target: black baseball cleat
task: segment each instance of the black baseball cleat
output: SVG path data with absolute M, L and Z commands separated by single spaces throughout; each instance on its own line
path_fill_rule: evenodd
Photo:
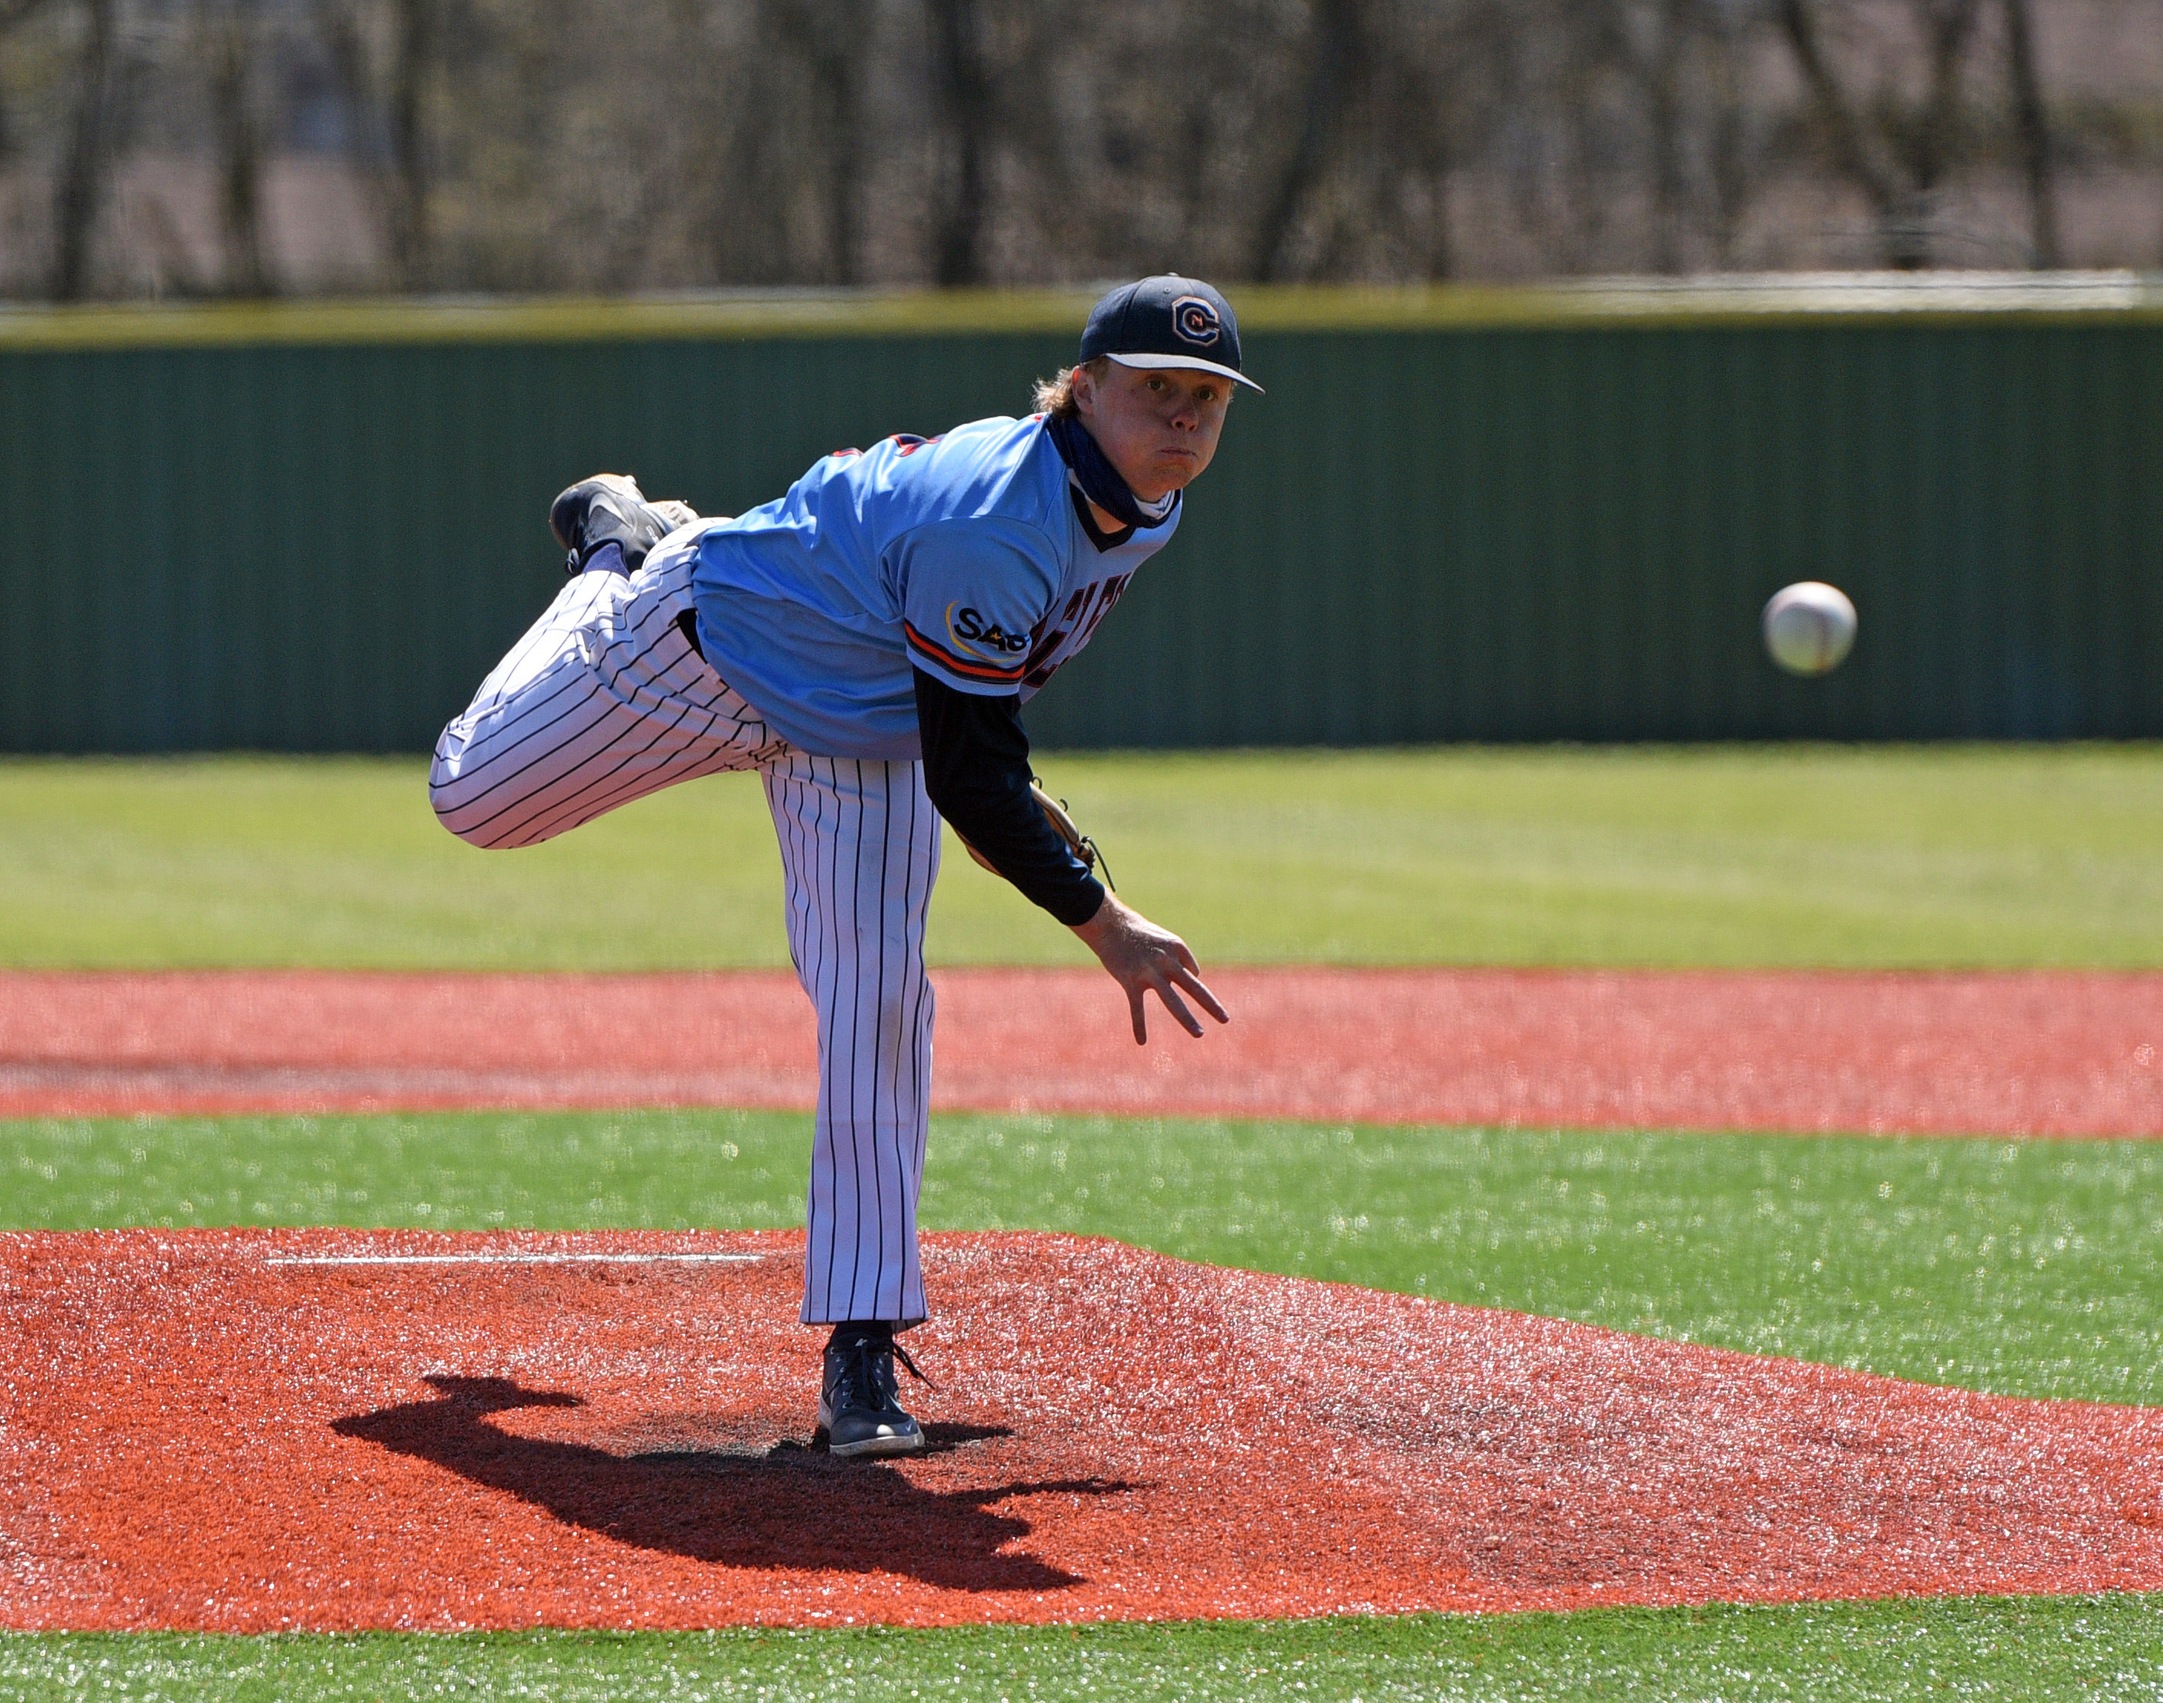
M 572 576 L 582 572 L 596 553 L 612 542 L 620 547 L 624 573 L 635 573 L 655 545 L 672 530 L 699 518 L 688 505 L 672 500 L 655 504 L 644 497 L 632 477 L 605 473 L 582 480 L 563 491 L 551 504 L 550 528 L 569 554 L 565 571 Z
M 884 1456 L 920 1452 L 926 1444 L 921 1427 L 899 1404 L 895 1364 L 897 1359 L 916 1379 L 928 1381 L 885 1327 L 862 1328 L 839 1326 L 825 1349 L 818 1423 L 827 1435 L 829 1451 L 836 1456 Z

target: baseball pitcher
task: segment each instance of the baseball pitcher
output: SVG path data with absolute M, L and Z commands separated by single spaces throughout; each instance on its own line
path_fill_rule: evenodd
M 802 1320 L 830 1326 L 817 1418 L 835 1455 L 887 1455 L 921 1450 L 924 1433 L 900 1402 L 894 1362 L 916 1371 L 895 1335 L 927 1316 L 917 1248 L 917 1204 L 925 1150 L 934 999 L 922 953 L 944 818 L 976 855 L 1087 942 L 1126 994 L 1139 1043 L 1148 991 L 1193 1035 L 1204 1031 L 1188 999 L 1220 1023 L 1228 1019 L 1185 944 L 1108 893 L 1035 797 L 1020 707 L 1078 650 L 1179 523 L 1182 490 L 1210 465 L 1235 385 L 1247 385 L 1233 310 L 1207 283 L 1159 275 L 1114 289 L 1090 313 L 1076 364 L 1038 387 L 1036 414 L 974 421 L 927 440 L 904 435 L 821 459 L 780 498 L 731 519 L 704 519 L 680 503 L 649 502 L 629 478 L 603 473 L 556 499 L 550 522 L 569 555 L 569 582 L 440 736 L 430 776 L 432 806 L 449 831 L 484 849 L 534 845 L 660 788 L 723 771 L 758 770 L 780 842 L 792 963 L 817 1013 L 820 1078 L 811 1169 Z

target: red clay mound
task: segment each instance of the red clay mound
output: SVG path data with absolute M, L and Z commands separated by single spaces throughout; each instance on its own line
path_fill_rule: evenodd
M 1097 971 L 941 971 L 937 1100 L 945 1108 L 1296 1116 L 1319 1119 L 1611 1127 L 2154 1136 L 2163 1132 L 2163 975 L 2099 974 L 1595 973 L 1294 970 L 1230 970 L 1214 977 L 1236 1021 L 1194 1044 L 1160 1016 L 1150 1048 L 1133 1047 L 1117 993 Z M 804 999 L 786 974 L 573 977 L 280 973 L 0 974 L 0 1116 L 672 1104 L 809 1107 L 814 1089 L 813 1027 Z
M 792 1322 L 801 1239 L 781 1235 L 472 1237 L 300 1230 L 0 1237 L 0 1621 L 17 1628 L 691 1627 L 733 1623 L 1045 1621 L 2163 1587 L 2163 1411 L 1994 1398 L 1356 1289 L 1197 1267 L 1113 1244 L 1043 1236 L 939 1237 L 927 1264 L 939 1319 L 916 1344 L 941 1391 L 919 1395 L 936 1449 L 908 1464 L 842 1463 L 806 1445 L 816 1335 Z M 440 1265 L 280 1263 L 356 1257 L 460 1257 Z M 481 1256 L 582 1256 L 584 1263 L 490 1263 Z

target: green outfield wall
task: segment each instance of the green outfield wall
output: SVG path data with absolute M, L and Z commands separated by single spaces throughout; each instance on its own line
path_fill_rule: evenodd
M 1030 715 L 1042 744 L 1145 746 L 1581 739 L 2163 736 L 2163 287 L 2128 277 L 1803 280 L 1484 291 L 1235 292 L 1266 399 L 1243 395 L 1177 539 Z M 1 311 L 0 748 L 21 752 L 422 749 L 558 583 L 544 510 L 560 485 L 602 466 L 721 513 L 771 497 L 825 450 L 1025 407 L 1029 382 L 1070 351 L 1086 295 L 714 298 L 646 303 L 411 303 Z M 1804 576 L 1842 584 L 1862 609 L 1862 638 L 1850 665 L 1823 682 L 1786 680 L 1763 659 L 1755 620 L 1770 591 Z

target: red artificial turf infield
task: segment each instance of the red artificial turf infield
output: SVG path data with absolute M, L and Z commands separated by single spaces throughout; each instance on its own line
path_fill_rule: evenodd
M 915 1343 L 941 1390 L 918 1397 L 936 1449 L 905 1464 L 844 1463 L 807 1446 L 817 1334 L 793 1323 L 802 1238 L 783 1234 L 462 1236 L 323 1230 L 11 1234 L 0 1241 L 0 1624 L 23 1629 L 613 1627 L 1242 1616 L 2163 1587 L 2163 1411 L 1993 1397 L 1334 1285 L 1199 1267 L 1111 1243 L 1038 1235 L 932 1237 L 926 1264 L 936 1318 Z M 590 1264 L 308 1265 L 279 1260 L 477 1254 L 649 1256 Z M 651 1255 L 755 1254 L 750 1264 L 666 1263 Z
M 1236 1021 L 1192 1043 L 1152 1004 L 1153 1044 L 1135 1048 L 1118 991 L 1096 970 L 940 971 L 935 1104 L 951 1109 L 1225 1115 L 1542 1126 L 2125 1136 L 2163 1135 L 2163 975 L 2084 972 L 1964 974 L 1338 970 L 1305 968 L 1213 972 Z M 290 972 L 0 973 L 0 1116 L 354 1111 L 464 1107 L 719 1105 L 809 1107 L 814 1094 L 814 1028 L 803 996 L 786 973 L 592 976 Z

